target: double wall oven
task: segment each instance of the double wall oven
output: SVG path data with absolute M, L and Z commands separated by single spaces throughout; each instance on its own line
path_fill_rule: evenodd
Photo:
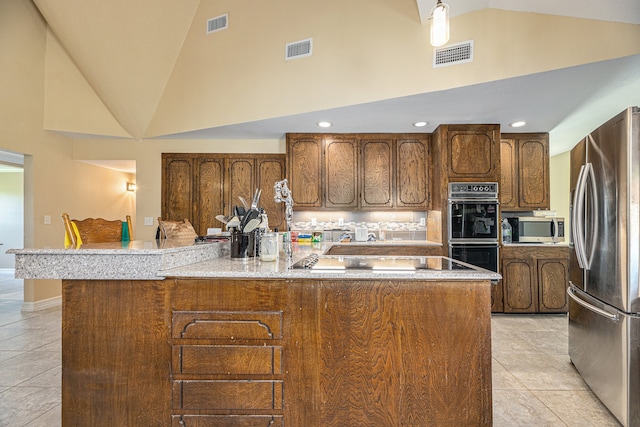
M 498 260 L 499 234 L 501 227 L 498 205 L 498 184 L 494 182 L 455 182 L 449 184 L 449 205 L 448 228 L 449 257 L 496 272 L 498 271 Z

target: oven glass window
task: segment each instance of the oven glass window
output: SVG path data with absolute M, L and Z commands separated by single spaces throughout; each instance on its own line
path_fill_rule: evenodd
M 450 226 L 452 239 L 497 239 L 498 235 L 499 221 L 497 221 L 497 202 L 491 202 L 480 203 L 472 202 L 455 202 L 450 204 Z
M 498 270 L 498 247 L 494 245 L 460 245 L 458 246 L 452 246 L 450 249 L 451 258 L 492 271 L 497 272 Z

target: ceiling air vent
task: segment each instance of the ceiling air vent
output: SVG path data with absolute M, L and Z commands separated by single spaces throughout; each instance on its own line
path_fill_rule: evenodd
M 207 34 L 227 29 L 228 27 L 228 13 L 223 15 L 207 20 Z
M 286 44 L 285 60 L 294 59 L 311 56 L 312 52 L 312 39 L 303 40 L 294 42 Z
M 434 68 L 469 62 L 473 62 L 473 40 L 460 43 L 441 48 L 435 49 L 433 59 L 433 66 Z

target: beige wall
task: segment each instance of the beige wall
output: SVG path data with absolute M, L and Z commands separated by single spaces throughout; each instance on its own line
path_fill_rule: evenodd
M 73 141 L 67 137 L 43 130 L 43 118 L 45 70 L 46 24 L 31 1 L 0 0 L 0 86 L 3 92 L 0 98 L 0 150 L 24 154 L 24 246 L 29 247 L 61 246 L 63 239 L 63 229 L 59 216 L 64 210 L 72 213 L 121 217 L 126 212 L 134 212 L 135 201 L 120 187 L 130 176 L 73 160 Z M 24 292 L 26 303 L 33 305 L 43 301 L 54 299 L 60 295 L 60 280 L 25 280 Z M 52 225 L 44 225 L 44 215 L 52 216 Z
M 568 243 L 570 226 L 569 205 L 570 169 L 570 152 L 566 152 L 550 158 L 550 206 L 552 210 L 556 210 L 557 216 L 565 217 L 565 242 Z

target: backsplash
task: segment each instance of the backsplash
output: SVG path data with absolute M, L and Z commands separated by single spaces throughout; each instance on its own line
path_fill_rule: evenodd
M 426 240 L 426 215 L 425 211 L 414 212 L 410 211 L 364 212 L 332 211 L 327 212 L 315 211 L 294 211 L 292 229 L 301 232 L 319 230 L 325 231 L 325 240 L 337 240 L 342 231 L 354 232 L 356 227 L 365 227 L 378 238 L 380 228 L 386 228 L 386 240 Z M 327 235 L 328 232 L 334 232 L 331 236 Z

